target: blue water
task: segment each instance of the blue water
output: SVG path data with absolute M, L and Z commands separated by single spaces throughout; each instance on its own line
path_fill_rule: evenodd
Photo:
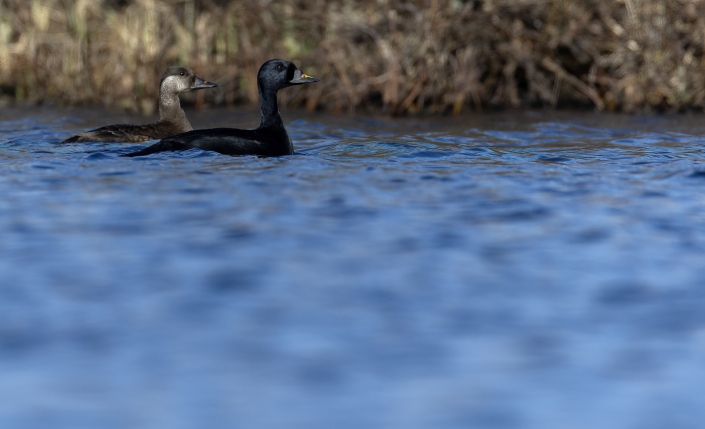
M 232 157 L 195 150 L 136 158 L 118 157 L 145 144 L 55 144 L 75 132 L 132 118 L 113 112 L 4 108 L 0 119 L 0 428 L 54 428 L 539 428 L 701 428 L 705 417 L 705 129 L 704 115 L 646 117 L 583 113 L 516 112 L 448 118 L 391 118 L 283 112 L 298 155 L 280 158 Z M 255 126 L 258 112 L 189 112 L 194 126 Z

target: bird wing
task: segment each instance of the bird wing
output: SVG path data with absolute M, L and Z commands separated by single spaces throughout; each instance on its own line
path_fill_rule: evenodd
M 105 126 L 70 137 L 61 143 L 84 142 L 141 142 L 168 137 L 178 131 L 175 130 L 167 124 L 161 123 L 155 123 L 143 125 L 120 124 Z
M 245 130 L 229 128 L 216 128 L 212 129 L 195 130 L 166 138 L 155 144 L 139 151 L 124 155 L 125 156 L 141 156 L 163 151 L 176 151 L 194 148 L 221 153 L 227 155 L 249 155 L 272 156 L 282 155 L 287 153 L 275 153 L 269 145 L 263 142 L 265 136 L 258 130 Z

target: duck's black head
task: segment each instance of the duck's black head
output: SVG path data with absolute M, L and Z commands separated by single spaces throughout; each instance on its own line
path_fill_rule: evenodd
M 266 62 L 262 65 L 258 73 L 258 85 L 261 90 L 266 91 L 274 91 L 291 86 L 296 85 L 315 82 L 320 80 L 306 75 L 291 62 L 279 59 L 275 59 Z
M 179 66 L 171 66 L 162 74 L 160 84 L 160 92 L 168 92 L 178 94 L 195 90 L 220 86 L 216 83 L 214 83 L 205 81 L 196 75 L 194 71 L 188 68 Z

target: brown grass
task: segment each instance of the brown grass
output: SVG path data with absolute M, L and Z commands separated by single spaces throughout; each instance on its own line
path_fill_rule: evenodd
M 196 102 L 218 104 L 257 103 L 256 73 L 261 63 L 275 57 L 293 60 L 308 73 L 321 78 L 323 82 L 282 92 L 284 104 L 344 111 L 379 105 L 392 114 L 408 112 L 459 112 L 465 109 L 529 106 L 593 106 L 599 109 L 631 111 L 700 108 L 705 98 L 705 73 L 703 51 L 705 36 L 705 2 L 697 0 L 410 0 L 351 0 L 336 2 L 321 0 L 245 1 L 195 0 L 0 0 L 0 90 L 7 96 L 21 101 L 57 100 L 64 104 L 102 104 L 146 111 L 154 110 L 159 76 L 168 65 L 182 64 L 192 68 L 202 77 L 222 83 L 224 91 L 198 91 Z

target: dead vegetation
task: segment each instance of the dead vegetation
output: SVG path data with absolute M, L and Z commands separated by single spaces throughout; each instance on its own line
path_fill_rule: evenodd
M 320 0 L 246 1 L 202 0 L 0 0 L 0 91 L 8 98 L 41 102 L 50 99 L 66 104 L 102 104 L 150 112 L 154 107 L 159 76 L 167 66 L 178 64 L 193 68 L 202 77 L 222 83 L 223 92 L 198 91 L 195 102 L 218 104 L 257 103 L 256 73 L 261 63 L 272 58 L 290 59 L 323 82 L 283 92 L 284 104 L 343 111 L 381 105 L 388 113 L 477 111 L 493 107 L 583 106 L 622 111 L 700 109 L 705 98 L 705 73 L 703 51 L 705 36 L 705 2 L 698 0 L 479 0 L 473 1 L 409 0 L 350 0 L 335 2 Z

